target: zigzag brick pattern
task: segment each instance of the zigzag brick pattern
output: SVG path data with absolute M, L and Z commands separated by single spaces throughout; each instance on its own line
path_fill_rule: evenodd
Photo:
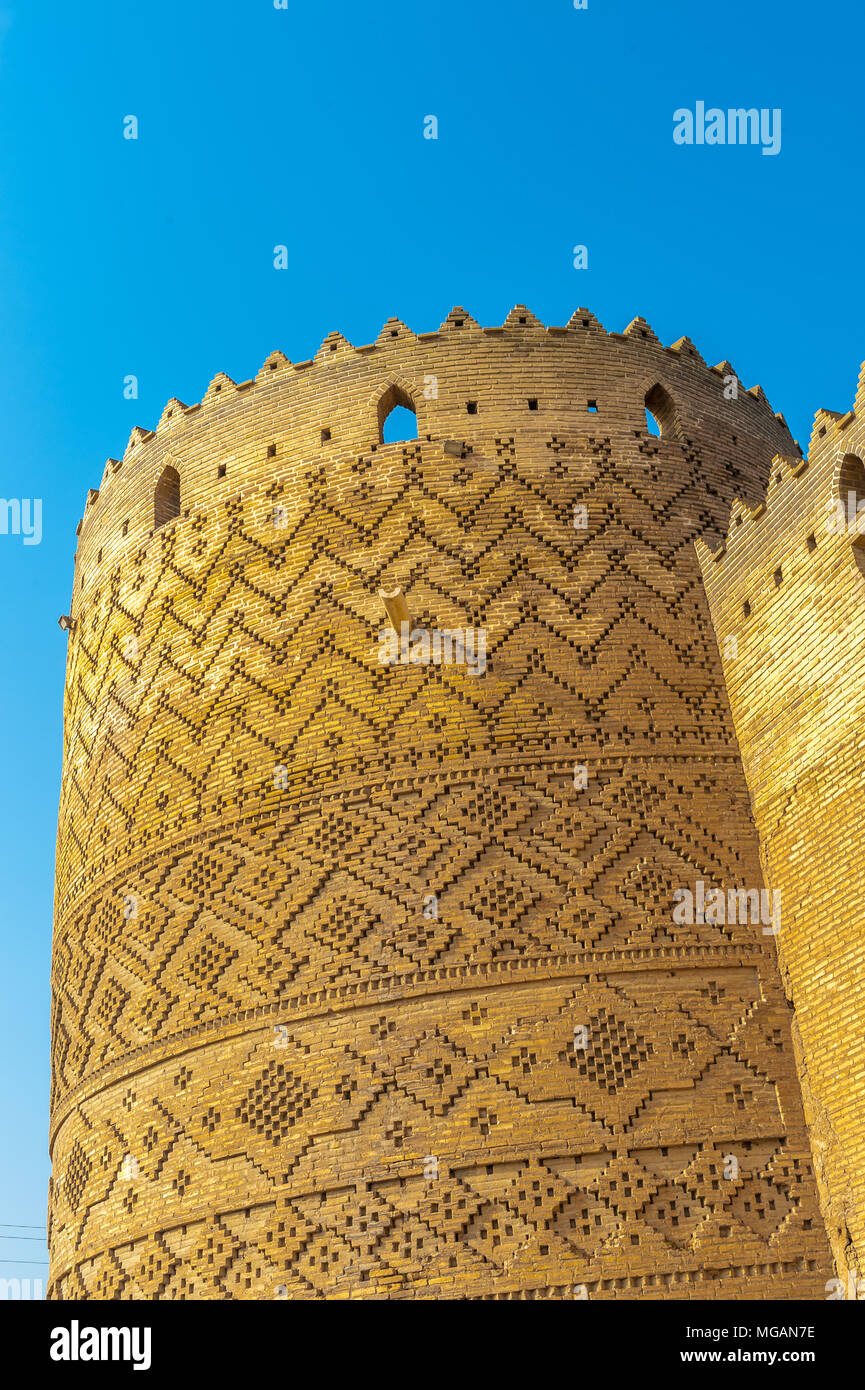
M 416 335 L 394 319 L 364 348 L 331 334 L 312 362 L 294 365 L 275 353 L 251 383 L 216 377 L 199 407 L 169 401 L 156 432 L 138 430 L 88 499 L 77 557 L 67 678 L 53 970 L 51 1296 L 59 1298 L 821 1298 L 833 1268 L 817 1195 L 775 942 L 756 925 L 677 925 L 672 893 L 700 878 L 724 887 L 761 886 L 758 843 L 693 539 L 720 541 L 734 496 L 759 497 L 773 456 L 796 447 L 758 389 L 724 400 L 725 363 L 710 370 L 687 339 L 664 349 L 642 319 L 612 335 L 581 309 L 565 328 L 547 329 L 521 307 L 498 329 L 483 329 L 457 308 L 436 333 Z M 400 585 L 417 628 L 484 629 L 487 666 L 380 663 L 381 589 Z M 381 415 L 395 402 L 415 406 L 418 439 L 381 444 Z M 648 433 L 643 400 L 659 384 L 669 405 L 661 438 Z M 180 515 L 170 512 L 165 469 L 180 476 Z

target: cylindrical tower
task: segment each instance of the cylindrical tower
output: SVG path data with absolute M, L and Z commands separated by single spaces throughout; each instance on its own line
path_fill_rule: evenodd
M 122 462 L 110 460 L 80 528 L 68 663 L 54 942 L 51 1294 L 68 1298 L 392 1297 L 821 1298 L 832 1267 L 816 1193 L 772 928 L 679 910 L 692 892 L 761 888 L 757 842 L 693 540 L 723 536 L 733 496 L 759 498 L 773 457 L 795 447 L 760 391 L 739 387 L 728 363 L 709 369 L 687 339 L 664 349 L 642 319 L 611 335 L 586 311 L 549 330 L 523 307 L 486 330 L 456 308 L 437 332 L 416 335 L 394 319 L 364 348 L 331 334 L 312 361 L 292 365 L 278 352 L 247 383 L 216 376 L 200 406 L 169 401 L 155 433 L 135 429 Z M 396 404 L 416 412 L 417 439 L 383 444 L 382 423 Z

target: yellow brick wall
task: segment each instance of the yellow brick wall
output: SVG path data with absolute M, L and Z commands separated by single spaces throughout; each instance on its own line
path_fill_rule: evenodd
M 459 309 L 434 333 L 416 335 L 394 320 L 365 348 L 331 335 L 311 363 L 293 365 L 275 353 L 248 384 L 217 376 L 199 407 L 170 402 L 155 433 L 137 430 L 86 506 L 77 558 L 67 678 L 53 970 L 51 1272 L 53 1297 L 358 1297 L 821 1298 L 833 1267 L 820 1214 L 774 941 L 757 926 L 675 923 L 672 893 L 701 879 L 726 888 L 761 885 L 757 841 L 693 539 L 720 539 L 734 494 L 759 497 L 773 456 L 794 444 L 759 390 L 723 400 L 725 364 L 710 370 L 687 340 L 665 349 L 641 320 L 613 335 L 580 309 L 566 328 L 548 329 L 519 307 L 500 329 L 483 329 Z M 379 664 L 380 590 L 400 586 L 417 627 L 484 629 L 488 667 Z M 418 440 L 379 443 L 379 402 L 399 396 L 417 406 Z M 154 531 L 154 489 L 167 466 L 181 475 L 181 515 Z M 647 433 L 643 399 L 660 382 L 679 412 L 662 439 Z
M 836 530 L 835 505 L 843 494 L 844 514 L 848 512 L 846 460 L 865 459 L 865 374 L 853 410 L 842 416 L 821 410 L 816 417 L 808 460 L 777 458 L 763 505 L 734 507 L 724 547 L 698 547 L 759 834 L 766 879 L 781 894 L 782 922 L 778 943 L 787 994 L 794 1006 L 806 1110 L 828 1232 L 839 1270 L 865 1274 L 865 920 L 860 879 L 865 801 L 865 576 L 857 529 Z

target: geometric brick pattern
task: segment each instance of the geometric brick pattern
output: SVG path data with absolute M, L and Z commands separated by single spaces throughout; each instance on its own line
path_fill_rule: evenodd
M 201 409 L 170 402 L 155 436 L 138 430 L 85 516 L 72 606 L 53 970 L 51 1293 L 54 1298 L 541 1297 L 820 1297 L 833 1269 L 820 1213 L 774 941 L 751 925 L 674 923 L 673 890 L 701 878 L 723 887 L 761 886 L 757 841 L 693 540 L 718 535 L 735 492 L 757 496 L 773 454 L 793 442 L 758 392 L 731 404 L 688 341 L 664 350 L 640 319 L 624 335 L 609 335 L 583 310 L 555 334 L 521 308 L 492 336 L 459 309 L 426 341 L 391 320 L 373 350 L 356 350 L 333 334 L 310 367 L 269 358 L 253 386 L 216 378 Z M 415 626 L 485 628 L 488 666 L 379 665 L 380 586 L 404 587 Z M 377 444 L 377 403 L 389 389 L 416 403 L 420 438 L 404 444 Z M 658 380 L 672 393 L 681 422 L 661 439 L 647 433 L 641 401 Z M 153 532 L 153 488 L 167 465 L 180 472 L 183 514 Z M 586 531 L 573 528 L 575 505 L 588 507 Z

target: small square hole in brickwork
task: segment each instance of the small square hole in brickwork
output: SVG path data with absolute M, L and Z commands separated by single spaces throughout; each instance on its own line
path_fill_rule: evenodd
M 331 440 L 331 430 L 328 428 L 323 428 L 321 431 L 321 444 L 325 443 Z
M 457 328 L 461 328 L 464 323 L 464 319 L 454 319 L 454 326 Z
M 812 534 L 807 539 L 807 545 L 809 552 L 813 553 L 817 547 L 816 535 Z
M 97 555 L 97 563 L 101 563 L 102 559 L 103 552 L 102 548 L 100 548 Z
M 124 537 L 128 534 L 128 530 L 129 524 L 128 520 L 122 524 L 121 532 Z
M 751 613 L 751 606 L 749 601 L 745 600 L 743 604 L 743 614 L 746 618 L 750 617 Z
M 215 392 L 217 393 L 221 392 L 222 386 L 221 384 L 217 384 L 215 388 Z
M 217 474 L 218 478 L 222 478 L 226 476 L 227 470 L 227 465 L 225 463 L 218 465 L 218 470 Z
M 477 401 L 466 401 L 466 409 L 468 414 L 473 415 L 477 413 Z
M 774 573 L 774 582 L 776 587 L 780 587 L 783 581 L 783 574 L 781 568 L 777 568 Z
M 597 400 L 589 400 L 587 403 L 587 410 L 591 413 L 597 413 L 598 409 Z
M 277 449 L 275 444 L 269 444 L 267 450 L 267 457 L 271 458 L 276 457 Z
M 537 411 L 538 407 L 538 402 L 537 398 L 530 398 L 528 401 L 528 406 L 529 410 Z

